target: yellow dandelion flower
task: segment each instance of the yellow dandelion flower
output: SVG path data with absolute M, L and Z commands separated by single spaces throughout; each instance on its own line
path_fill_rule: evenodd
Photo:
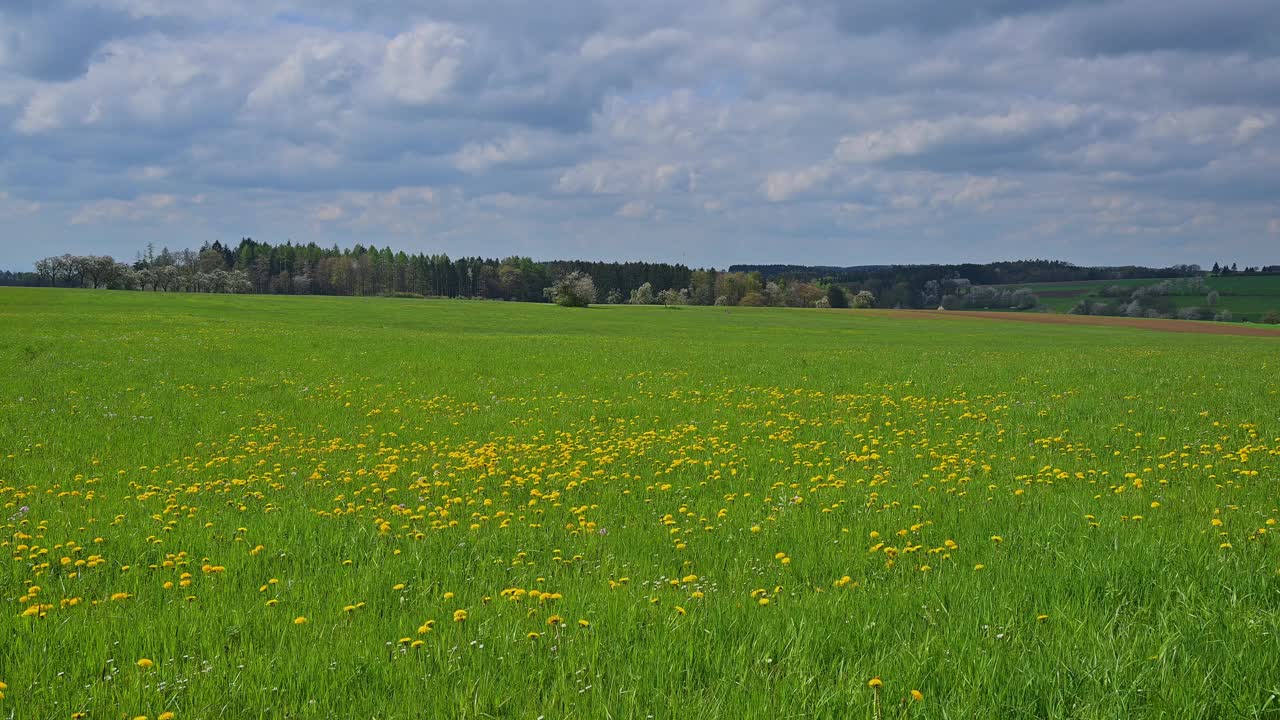
M 676 605 L 678 606 L 674 606 L 674 610 L 678 615 L 682 616 L 686 615 L 686 610 L 682 606 Z
M 919 702 L 923 701 L 923 695 L 918 689 L 913 689 L 909 692 L 911 696 L 914 701 Z
M 541 637 L 540 633 L 536 632 L 530 632 L 525 636 L 530 640 L 536 640 Z
M 308 622 L 307 618 L 303 616 L 299 616 L 294 619 L 293 623 L 296 625 L 302 625 Z
M 464 609 L 459 609 L 454 611 L 453 616 L 453 621 L 456 623 L 461 623 L 466 621 L 468 617 L 468 612 Z
M 563 620 L 562 620 L 561 616 L 553 614 L 547 618 L 546 623 L 550 626 L 554 626 L 562 624 Z
M 880 677 L 877 676 L 872 678 L 868 682 L 868 687 L 878 690 L 884 685 Z
M 578 619 L 578 625 L 583 628 L 586 628 L 590 626 L 589 620 L 584 619 Z
M 176 718 L 176 714 L 171 711 L 166 711 L 158 716 L 157 720 L 173 720 Z
M 150 669 L 154 665 L 153 661 L 148 658 L 143 658 L 139 659 L 136 663 L 137 667 L 143 670 Z

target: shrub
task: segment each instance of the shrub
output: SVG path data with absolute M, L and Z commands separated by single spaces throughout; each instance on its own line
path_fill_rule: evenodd
M 1020 310 L 1025 310 L 1035 308 L 1038 304 L 1038 297 L 1028 288 L 1019 288 L 1013 292 L 1010 298 L 1012 306 Z
M 655 304 L 655 295 L 651 283 L 647 282 L 631 292 L 629 303 L 635 305 Z
M 1280 324 L 1280 313 L 1275 310 L 1271 310 L 1265 314 L 1260 319 L 1261 322 L 1267 324 Z
M 865 290 L 861 290 L 854 296 L 852 304 L 854 308 L 873 308 L 875 305 L 875 296 L 869 291 Z
M 585 273 L 575 271 L 563 276 L 551 287 L 546 290 L 552 302 L 565 307 L 586 307 L 596 300 L 596 290 L 591 276 Z
M 662 304 L 669 307 L 674 306 L 688 304 L 688 299 L 687 292 L 673 289 L 668 289 L 658 293 L 658 301 Z

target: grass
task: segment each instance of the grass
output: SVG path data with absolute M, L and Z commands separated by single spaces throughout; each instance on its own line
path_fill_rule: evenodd
M 1279 340 L 818 310 L 616 307 L 571 310 L 547 305 L 377 299 L 257 297 L 2 289 L 0 302 L 0 522 L 0 639 L 0 717 L 299 718 L 873 717 L 878 676 L 881 716 L 897 718 L 1260 718 L 1280 715 L 1280 634 Z
M 1231 276 L 1206 278 L 1207 285 L 1220 293 L 1219 301 L 1214 310 L 1231 310 L 1234 320 L 1256 322 L 1269 311 L 1280 311 L 1280 275 L 1264 275 L 1244 276 Z M 1028 287 L 1039 296 L 1041 307 L 1051 312 L 1066 312 L 1084 299 L 1112 303 L 1127 302 L 1127 298 L 1108 298 L 1101 293 L 1109 287 L 1118 286 L 1130 289 L 1157 283 L 1160 279 L 1128 279 L 1011 285 L 1007 287 Z M 1174 308 L 1206 307 L 1205 295 L 1169 296 Z

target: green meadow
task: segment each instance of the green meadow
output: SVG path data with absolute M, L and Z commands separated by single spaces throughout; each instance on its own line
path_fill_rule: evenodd
M 1280 340 L 864 311 L 752 308 L 603 306 L 577 310 L 542 304 L 369 298 L 246 296 L 0 288 L 0 718 L 811 718 L 1280 718 Z

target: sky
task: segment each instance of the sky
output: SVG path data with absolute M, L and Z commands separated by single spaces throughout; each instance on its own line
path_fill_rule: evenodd
M 1053 258 L 1083 264 L 1280 263 L 1280 6 L 1276 0 L 731 0 L 543 0 L 362 0 L 0 0 L 0 268 L 28 269 L 36 258 L 66 252 L 132 258 L 147 242 L 176 249 L 241 239 L 371 245 L 458 255 L 669 261 L 723 268 L 733 263 L 870 264 Z

